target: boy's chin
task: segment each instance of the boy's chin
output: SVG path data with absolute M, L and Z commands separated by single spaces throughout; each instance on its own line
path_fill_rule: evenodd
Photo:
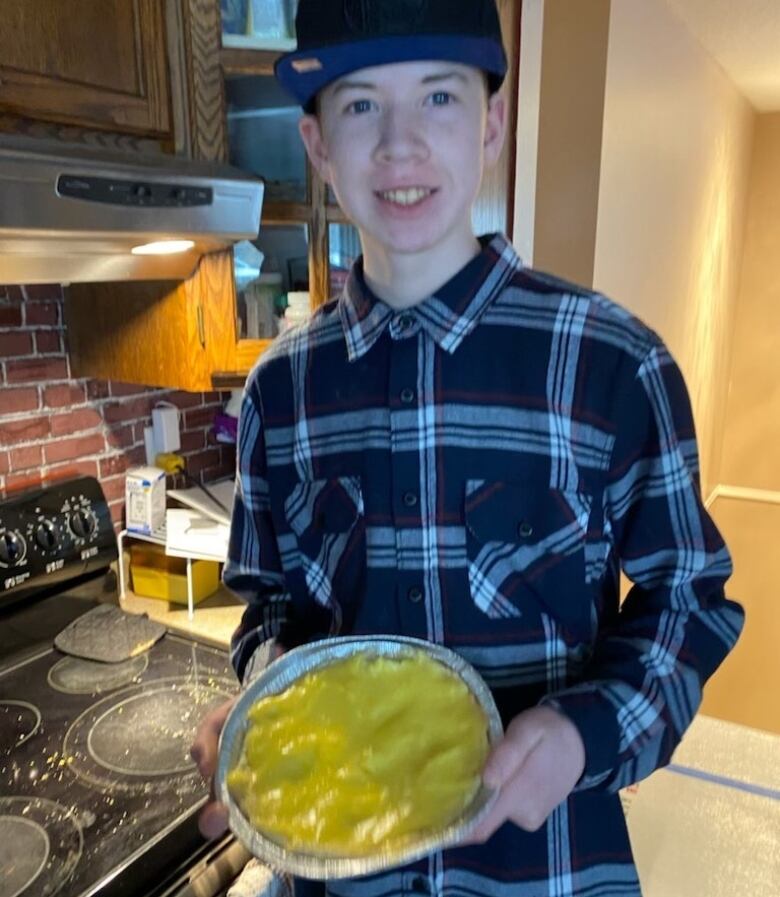
M 470 219 L 459 228 L 445 227 L 440 220 L 410 223 L 386 222 L 371 228 L 368 234 L 370 241 L 385 251 L 410 255 L 436 251 L 450 247 L 454 253 L 458 253 L 462 241 L 458 235 L 470 233 Z
M 390 237 L 385 236 L 377 238 L 374 242 L 384 251 L 400 255 L 417 255 L 435 251 L 439 245 L 440 241 L 428 235 L 407 233 L 407 234 Z

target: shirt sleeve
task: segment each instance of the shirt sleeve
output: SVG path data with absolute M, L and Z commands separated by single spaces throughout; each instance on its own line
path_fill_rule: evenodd
M 276 641 L 290 648 L 305 639 L 298 626 L 290 593 L 286 588 L 272 516 L 260 396 L 256 382 L 249 382 L 242 403 L 238 434 L 236 486 L 227 560 L 223 571 L 223 582 L 247 605 L 231 643 L 231 660 L 240 680 L 265 665 Z
M 598 787 L 613 791 L 639 780 L 667 763 L 701 703 L 702 687 L 736 643 L 745 618 L 739 605 L 725 598 L 724 585 L 733 570 L 728 550 L 701 501 L 695 431 L 687 392 L 680 370 L 662 345 L 656 345 L 643 360 L 619 409 L 618 429 L 605 496 L 605 517 L 621 567 L 633 584 L 614 622 L 600 632 L 582 681 L 542 700 L 570 718 L 578 728 L 585 746 L 586 768 L 576 790 Z

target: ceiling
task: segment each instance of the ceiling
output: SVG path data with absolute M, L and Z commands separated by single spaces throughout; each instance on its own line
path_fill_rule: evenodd
M 710 54 L 721 66 L 734 84 L 759 112 L 780 111 L 780 0 L 665 0 L 668 4 Z

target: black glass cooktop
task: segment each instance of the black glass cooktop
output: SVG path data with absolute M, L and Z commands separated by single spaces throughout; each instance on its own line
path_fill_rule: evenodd
M 144 893 L 201 844 L 194 820 L 208 793 L 188 754 L 197 723 L 207 711 L 225 701 L 238 687 L 225 653 L 168 633 L 150 651 L 118 664 L 100 664 L 69 657 L 46 645 L 15 660 L 0 655 L 0 897 L 79 897 Z

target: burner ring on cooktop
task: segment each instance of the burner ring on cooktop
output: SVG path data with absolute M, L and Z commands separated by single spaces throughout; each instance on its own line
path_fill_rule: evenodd
M 3 870 L 4 878 L 0 886 L 0 896 L 16 897 L 38 878 L 45 866 L 50 854 L 50 839 L 45 829 L 37 823 L 22 816 L 2 815 L 0 819 L 0 866 Z M 9 854 L 3 858 L 3 853 Z
M 131 682 L 144 673 L 148 666 L 149 655 L 145 653 L 117 663 L 109 663 L 68 656 L 61 659 L 50 669 L 47 678 L 49 685 L 56 690 L 68 694 L 99 694 L 116 689 Z
M 230 680 L 209 677 L 199 680 L 189 677 L 173 677 L 140 683 L 103 698 L 80 715 L 67 732 L 63 745 L 63 755 L 67 758 L 68 770 L 103 791 L 139 792 L 154 787 L 175 787 L 189 790 L 201 784 L 189 751 L 197 726 L 204 715 L 233 695 L 234 685 Z
M 0 756 L 9 754 L 33 736 L 40 729 L 41 715 L 37 707 L 25 701 L 2 699 L 0 703 Z
M 0 797 L 0 869 L 4 870 L 0 882 L 0 897 L 22 897 L 32 884 L 36 884 L 35 894 L 41 897 L 53 897 L 71 877 L 81 857 L 83 849 L 83 834 L 79 824 L 71 811 L 49 799 L 16 796 L 12 797 Z

